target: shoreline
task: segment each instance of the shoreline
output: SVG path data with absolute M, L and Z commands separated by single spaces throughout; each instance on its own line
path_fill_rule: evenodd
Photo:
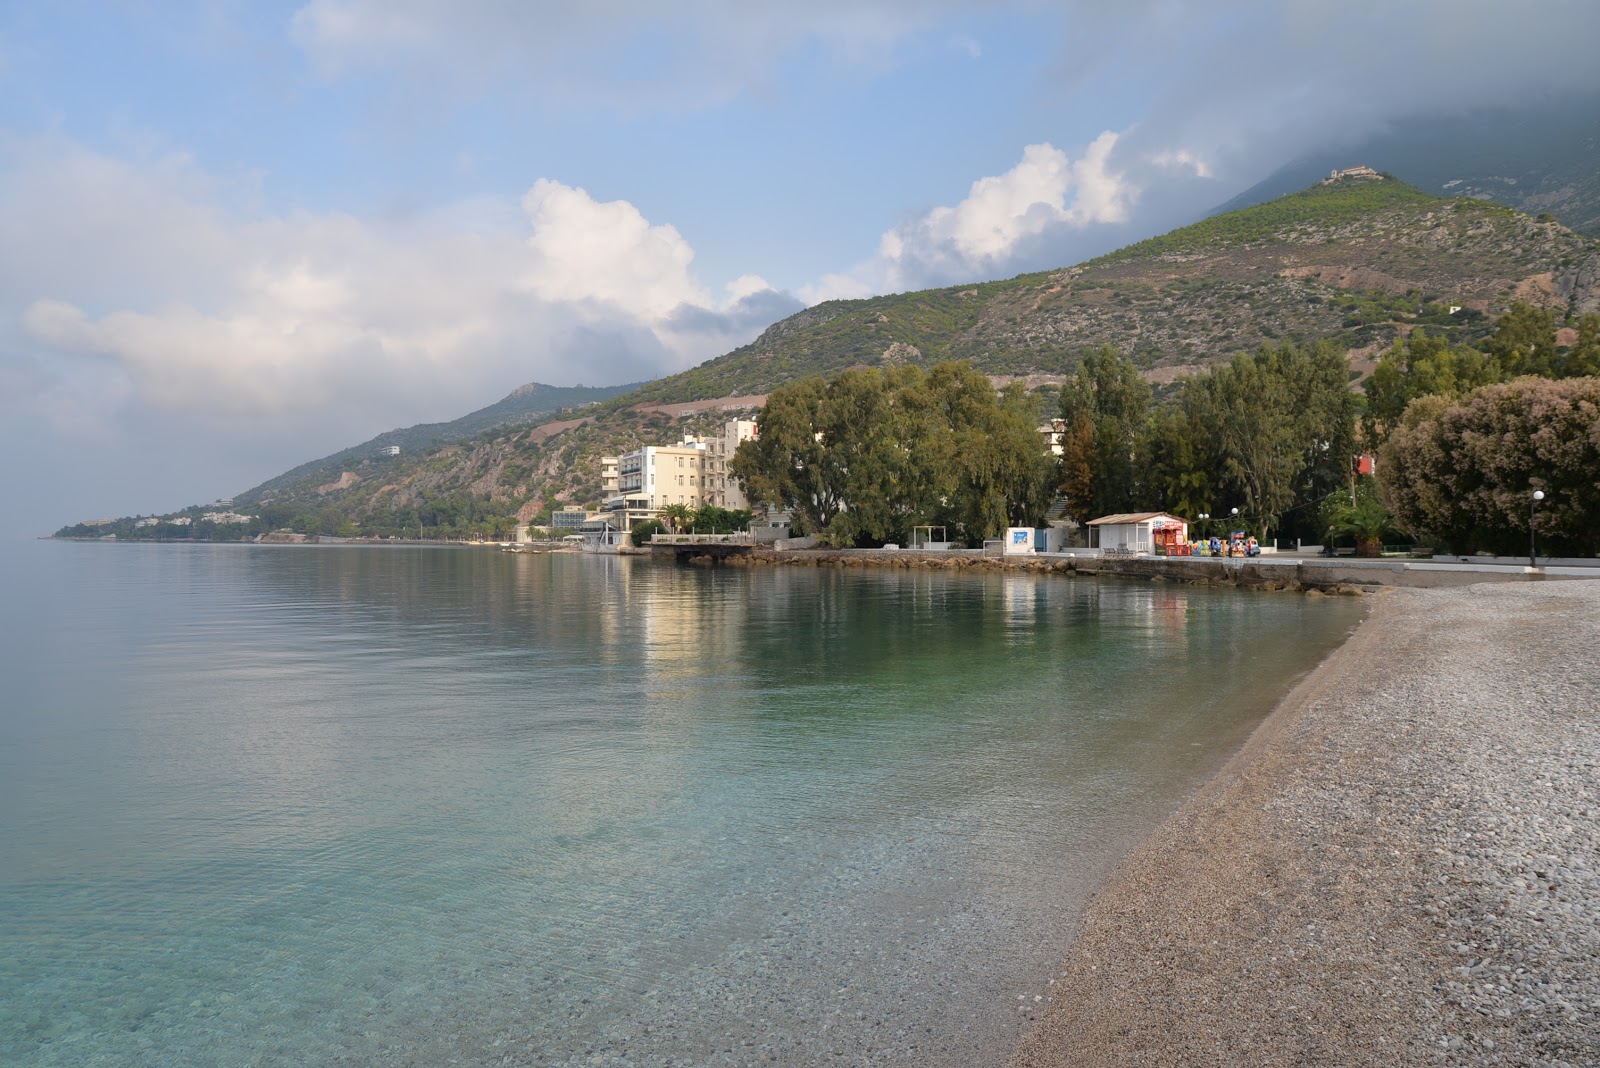
M 981 554 L 977 551 L 931 552 L 918 550 L 828 549 L 773 550 L 758 548 L 740 553 L 695 555 L 695 550 L 670 547 L 653 555 L 674 558 L 691 565 L 770 566 L 1046 573 L 1075 577 L 1141 579 L 1153 582 L 1316 594 L 1360 595 L 1384 588 L 1442 588 L 1487 583 L 1519 583 L 1600 578 L 1600 569 L 1589 567 L 1514 568 L 1502 565 L 1386 560 L 1351 561 L 1285 557 L 1233 559 L 1075 556 L 1068 553 L 1007 556 Z
M 1232 759 L 1126 857 L 1091 900 L 1044 1012 L 1013 1051 L 1011 1068 L 1189 1064 L 1398 1064 L 1571 1065 L 1600 1063 L 1600 833 L 1600 666 L 1600 584 L 1483 584 L 1447 590 L 1396 590 L 1378 599 L 1353 635 L 1287 695 Z

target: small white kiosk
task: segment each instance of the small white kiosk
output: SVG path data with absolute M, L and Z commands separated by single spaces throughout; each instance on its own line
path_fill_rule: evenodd
M 1112 553 L 1153 553 L 1155 548 L 1155 531 L 1176 527 L 1178 539 L 1188 541 L 1188 521 L 1161 511 L 1110 515 L 1088 521 L 1087 525 L 1091 531 L 1090 545 Z

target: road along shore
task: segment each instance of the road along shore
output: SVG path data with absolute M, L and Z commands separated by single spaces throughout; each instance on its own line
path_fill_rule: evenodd
M 1600 582 L 1480 584 L 1445 590 L 1393 590 L 1372 599 L 1372 612 L 1351 638 L 1293 691 L 1222 771 L 1127 858 L 1090 904 L 1081 933 L 1053 982 L 1050 1004 L 1013 1054 L 1012 1068 L 1119 1065 L 1598 1065 L 1600 1055 Z

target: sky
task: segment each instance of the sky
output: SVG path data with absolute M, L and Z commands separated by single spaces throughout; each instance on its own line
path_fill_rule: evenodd
M 1395 120 L 1600 89 L 1600 5 L 1590 0 L 1318 0 L 1089 0 L 957 2 L 662 0 L 293 0 L 6 0 L 0 4 L 0 450 L 0 537 L 33 537 L 86 518 L 161 513 L 239 492 L 283 470 L 396 427 L 462 416 L 525 383 L 611 385 L 674 373 L 748 342 L 771 323 L 818 301 L 966 282 L 1067 265 L 1193 221 L 1300 154 L 1356 140 Z

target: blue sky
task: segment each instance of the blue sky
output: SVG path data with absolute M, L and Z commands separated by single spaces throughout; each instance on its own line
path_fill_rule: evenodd
M 1600 37 L 1600 6 L 1587 1 L 1315 4 L 1306 0 L 928 3 L 816 0 L 805 5 L 620 0 L 574 5 L 515 0 L 338 0 L 78 3 L 13 0 L 0 10 L 0 448 L 31 459 L 6 473 L 0 535 L 37 534 L 85 517 L 163 511 L 235 492 L 288 467 L 399 425 L 459 416 L 528 381 L 603 384 L 670 374 L 747 341 L 772 321 L 818 300 L 945 284 L 1068 264 L 1195 219 L 1298 154 L 1359 137 L 1392 120 L 1600 86 L 1589 46 Z

